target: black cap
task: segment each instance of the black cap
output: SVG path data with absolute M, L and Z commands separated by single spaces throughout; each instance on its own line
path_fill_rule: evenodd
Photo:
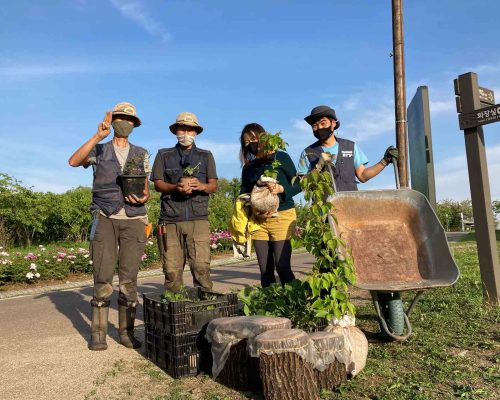
M 337 117 L 336 116 L 335 110 L 330 107 L 322 105 L 320 106 L 314 107 L 311 111 L 310 115 L 305 117 L 304 119 L 307 123 L 311 125 L 313 124 L 320 119 L 324 117 L 327 117 L 332 118 L 336 121 L 338 121 Z

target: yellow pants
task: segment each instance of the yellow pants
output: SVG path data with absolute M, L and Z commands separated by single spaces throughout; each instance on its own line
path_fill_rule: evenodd
M 296 212 L 295 208 L 282 211 L 278 211 L 277 216 L 258 221 L 261 227 L 258 231 L 253 232 L 251 236 L 253 240 L 278 241 L 289 240 L 293 235 L 296 225 Z

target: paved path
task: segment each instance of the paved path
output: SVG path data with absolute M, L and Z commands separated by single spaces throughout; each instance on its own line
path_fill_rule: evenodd
M 110 369 L 116 360 L 142 359 L 143 355 L 140 351 L 127 349 L 117 343 L 117 292 L 113 296 L 110 316 L 108 350 L 103 352 L 92 352 L 87 349 L 89 332 L 90 300 L 92 293 L 91 287 L 26 295 L 22 297 L 0 299 L 0 375 L 1 379 L 0 392 L 0 399 L 10 400 L 81 399 L 92 390 L 93 382 L 106 371 Z M 240 288 L 258 283 L 260 276 L 256 261 L 232 265 L 216 266 L 211 270 L 215 284 L 214 289 L 220 291 Z M 163 291 L 163 275 L 142 277 L 139 282 L 139 293 Z M 294 254 L 292 262 L 293 269 L 298 276 L 310 270 L 314 260 L 308 253 Z M 144 333 L 142 307 L 138 307 L 138 336 L 143 340 Z M 184 277 L 186 284 L 191 284 L 190 272 L 185 272 Z

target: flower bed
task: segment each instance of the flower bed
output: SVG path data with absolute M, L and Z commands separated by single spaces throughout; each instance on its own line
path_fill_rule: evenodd
M 0 246 L 0 286 L 10 283 L 33 283 L 40 280 L 63 279 L 72 274 L 92 274 L 92 264 L 88 248 L 88 243 L 76 243 L 71 245 L 40 245 L 29 250 L 21 249 L 8 250 Z M 226 231 L 216 231 L 211 234 L 210 239 L 211 250 L 213 254 L 220 254 L 232 251 L 232 243 L 231 234 Z M 156 238 L 148 240 L 142 259 L 141 269 L 149 267 L 160 261 L 157 247 Z
M 210 234 L 210 242 L 211 252 L 215 254 L 225 253 L 228 252 L 232 252 L 232 237 L 230 231 L 225 231 L 219 230 L 221 231 L 215 231 Z

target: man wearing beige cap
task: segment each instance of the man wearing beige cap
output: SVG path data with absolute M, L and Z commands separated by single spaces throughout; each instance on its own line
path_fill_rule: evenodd
M 146 242 L 145 226 L 148 222 L 145 204 L 149 198 L 147 175 L 150 171 L 148 155 L 146 150 L 129 142 L 128 137 L 134 128 L 142 124 L 137 116 L 136 109 L 132 104 L 124 102 L 116 105 L 112 112 L 108 111 L 103 120 L 98 126 L 97 132 L 70 157 L 69 164 L 74 167 L 93 167 L 93 196 L 91 208 L 93 215 L 93 222 L 90 237 L 94 282 L 92 305 L 91 334 L 89 350 L 107 350 L 106 338 L 110 300 L 113 291 L 112 282 L 115 266 L 118 260 L 119 292 L 119 336 L 121 345 L 131 348 L 137 348 L 142 345 L 134 336 L 133 332 L 137 300 L 137 276 Z M 144 174 L 144 191 L 142 196 L 132 195 L 124 197 L 121 184 L 121 177 L 124 166 L 134 160 L 138 160 L 137 164 Z M 112 140 L 105 143 L 99 143 L 109 135 L 111 125 L 114 132 Z
M 155 190 L 161 193 L 161 211 L 159 223 L 159 242 L 165 276 L 165 289 L 178 293 L 183 283 L 182 275 L 187 256 L 193 278 L 194 285 L 209 289 L 213 288 L 210 276 L 210 253 L 209 238 L 210 234 L 208 218 L 208 204 L 209 194 L 217 191 L 217 176 L 214 158 L 210 151 L 198 148 L 195 144 L 195 138 L 204 130 L 199 124 L 196 115 L 188 112 L 183 112 L 177 116 L 176 121 L 170 127 L 170 131 L 176 135 L 177 143 L 174 147 L 161 149 L 157 152 L 150 180 L 154 181 Z

